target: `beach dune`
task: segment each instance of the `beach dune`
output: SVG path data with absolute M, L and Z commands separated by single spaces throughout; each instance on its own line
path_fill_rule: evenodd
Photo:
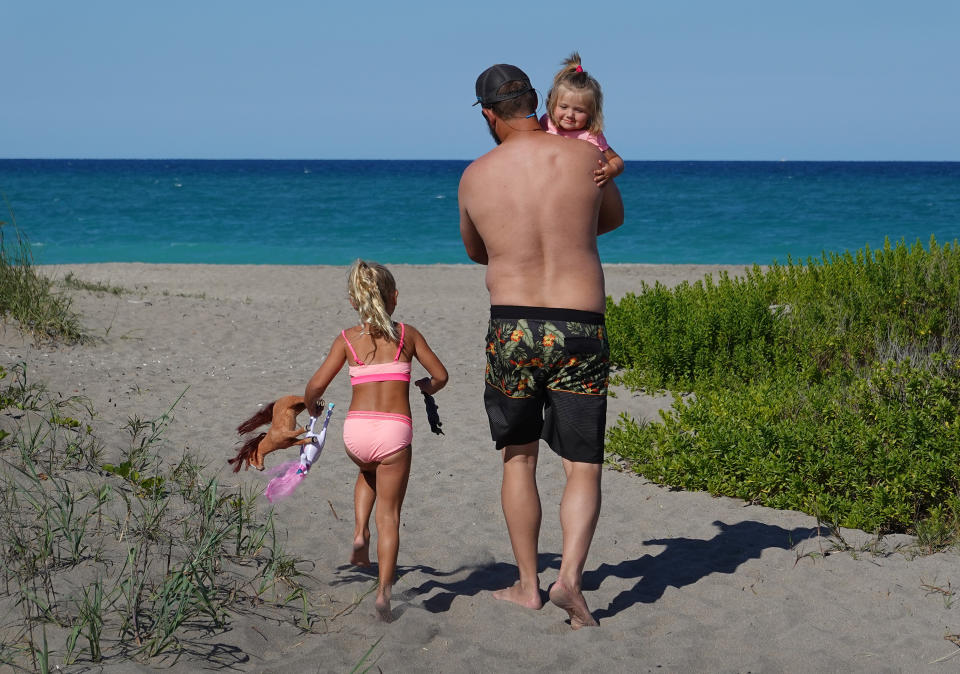
M 490 440 L 482 405 L 483 342 L 488 310 L 482 267 L 454 265 L 391 265 L 400 288 L 396 317 L 419 328 L 450 371 L 450 384 L 436 396 L 445 435 L 431 434 L 419 395 L 411 394 L 414 413 L 413 467 L 403 512 L 393 624 L 378 622 L 373 606 L 374 574 L 347 565 L 353 526 L 352 489 L 357 470 L 344 454 L 340 437 L 351 389 L 343 371 L 325 395 L 336 407 L 324 452 L 297 494 L 274 508 L 287 553 L 309 561 L 310 601 L 340 615 L 315 634 L 246 613 L 232 617 L 228 631 L 210 637 L 209 651 L 162 661 L 173 672 L 226 666 L 235 671 L 349 671 L 360 661 L 384 672 L 594 671 L 808 672 L 813 671 L 957 671 L 960 659 L 938 661 L 958 651 L 946 637 L 960 632 L 960 608 L 928 586 L 947 588 L 960 580 L 956 552 L 914 557 L 904 535 L 878 541 L 860 531 L 843 532 L 852 550 L 840 553 L 810 515 L 749 505 L 737 500 L 668 489 L 612 466 L 604 472 L 602 513 L 584 575 L 584 594 L 601 627 L 572 632 L 565 612 L 549 604 L 537 612 L 492 600 L 490 591 L 513 583 L 516 572 L 499 503 L 500 459 Z M 222 485 L 265 485 L 266 475 L 253 471 L 233 473 L 225 461 L 236 453 L 236 426 L 259 406 L 286 394 L 300 393 L 339 331 L 356 320 L 346 298 L 346 268 L 329 267 L 97 264 L 41 267 L 45 274 L 121 286 L 123 294 L 73 290 L 74 306 L 97 341 L 84 346 L 36 346 L 8 324 L 2 331 L 3 366 L 25 361 L 31 378 L 58 392 L 87 396 L 98 413 L 98 430 L 106 438 L 118 436 L 128 416 L 156 417 L 177 403 L 159 451 L 173 461 L 188 450 L 219 475 Z M 543 590 L 556 578 L 561 547 L 558 508 L 563 481 L 560 460 L 544 444 L 540 452 L 539 485 L 544 508 L 540 553 Z M 657 280 L 670 285 L 734 267 L 647 265 L 606 265 L 607 293 L 616 298 Z M 672 400 L 618 389 L 610 402 L 608 425 L 621 413 L 652 421 Z M 281 450 L 266 459 L 273 466 L 285 451 Z M 129 672 L 131 662 L 107 667 Z

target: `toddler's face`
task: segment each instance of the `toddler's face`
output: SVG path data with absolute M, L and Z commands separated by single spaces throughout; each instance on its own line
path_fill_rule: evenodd
M 587 126 L 589 119 L 588 108 L 585 104 L 585 96 L 581 94 L 562 89 L 559 93 L 554 111 L 554 116 L 560 129 L 567 131 L 581 130 Z

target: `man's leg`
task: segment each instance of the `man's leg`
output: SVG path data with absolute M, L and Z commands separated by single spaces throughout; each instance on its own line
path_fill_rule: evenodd
M 529 608 L 538 609 L 542 607 L 537 570 L 538 540 L 541 521 L 541 506 L 536 481 L 536 472 L 538 452 L 538 441 L 522 445 L 506 446 L 503 450 L 503 479 L 501 491 L 502 506 L 519 574 L 519 580 L 513 586 L 493 593 L 495 598 L 512 602 Z
M 550 589 L 550 601 L 568 612 L 573 630 L 596 624 L 581 593 L 582 573 L 598 520 L 601 504 L 601 486 L 602 464 L 582 463 L 562 459 L 567 480 L 560 506 L 560 516 L 563 538 L 563 550 L 558 580 Z

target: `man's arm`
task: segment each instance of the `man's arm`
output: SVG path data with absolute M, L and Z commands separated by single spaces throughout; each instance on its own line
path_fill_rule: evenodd
M 614 181 L 608 181 L 601 189 L 602 197 L 598 216 L 597 229 L 597 234 L 600 235 L 614 230 L 623 224 L 624 218 L 624 211 L 621 194 Z
M 458 196 L 460 215 L 460 231 L 467 255 L 473 261 L 484 265 L 488 263 L 488 254 L 484 243 L 467 211 L 464 201 L 464 180 L 461 180 Z

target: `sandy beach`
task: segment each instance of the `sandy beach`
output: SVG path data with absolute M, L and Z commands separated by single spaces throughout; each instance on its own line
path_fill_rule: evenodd
M 370 595 L 315 634 L 249 614 L 234 616 L 227 631 L 210 637 L 208 650 L 140 665 L 129 661 L 106 667 L 115 671 L 166 669 L 171 671 L 348 672 L 370 651 L 362 667 L 384 672 L 641 671 L 696 672 L 958 671 L 958 647 L 944 637 L 960 633 L 960 605 L 931 587 L 950 588 L 960 575 L 957 552 L 916 556 L 910 536 L 874 537 L 859 531 L 842 532 L 852 549 L 840 552 L 812 516 L 661 487 L 611 464 L 604 472 L 602 512 L 584 576 L 584 594 L 600 626 L 573 632 L 564 612 L 550 604 L 535 612 L 493 600 L 489 592 L 514 583 L 516 573 L 499 501 L 500 459 L 490 439 L 482 404 L 483 340 L 489 307 L 481 266 L 392 266 L 400 291 L 396 318 L 419 327 L 450 372 L 450 385 L 436 396 L 445 435 L 432 435 L 418 394 L 414 397 L 413 467 L 403 512 L 393 624 L 378 622 Z M 2 331 L 2 366 L 26 362 L 29 376 L 56 391 L 87 396 L 98 413 L 98 431 L 110 442 L 130 416 L 158 417 L 180 397 L 160 449 L 173 460 L 188 449 L 218 474 L 223 485 L 266 485 L 266 476 L 253 470 L 234 474 L 225 461 L 236 453 L 236 426 L 261 404 L 302 390 L 337 333 L 356 319 L 346 299 L 346 268 L 132 264 L 43 266 L 43 273 L 125 288 L 124 294 L 71 290 L 75 307 L 96 342 L 77 346 L 36 346 L 8 324 Z M 353 527 L 352 492 L 356 469 L 343 453 L 339 435 L 351 393 L 345 370 L 328 390 L 326 399 L 337 404 L 325 451 L 298 494 L 274 507 L 288 553 L 309 561 L 310 600 L 336 614 L 375 587 L 375 575 L 347 564 Z M 540 550 L 542 590 L 556 580 L 561 542 L 558 515 L 563 473 L 559 459 L 542 444 L 538 479 L 544 511 Z M 733 267 L 650 265 L 606 265 L 607 291 L 614 299 L 658 281 L 671 285 Z M 671 400 L 617 389 L 609 404 L 608 426 L 622 413 L 652 420 Z

